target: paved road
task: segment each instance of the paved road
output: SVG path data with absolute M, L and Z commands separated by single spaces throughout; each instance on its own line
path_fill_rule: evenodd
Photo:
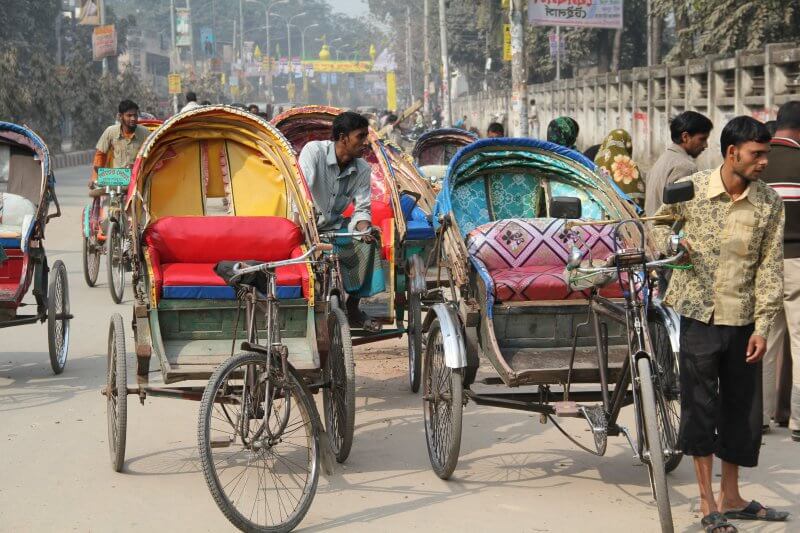
M 98 288 L 88 289 L 82 280 L 79 223 L 88 167 L 58 171 L 58 192 L 66 215 L 49 226 L 46 243 L 50 259 L 63 258 L 69 270 L 74 318 L 69 361 L 64 375 L 53 377 L 48 362 L 45 327 L 38 325 L 2 330 L 0 364 L 0 530 L 11 531 L 227 531 L 232 529 L 213 503 L 203 480 L 195 447 L 197 403 L 150 398 L 143 407 L 130 400 L 127 457 L 124 473 L 116 474 L 110 468 L 107 448 L 105 402 L 99 392 L 104 383 L 107 328 L 110 314 L 120 311 L 128 325 L 131 314 L 129 290 L 124 305 L 112 305 L 102 272 Z M 357 353 L 358 394 L 357 432 L 350 460 L 331 477 L 321 481 L 317 497 L 300 530 L 382 531 L 656 531 L 658 527 L 644 467 L 637 464 L 623 439 L 612 439 L 605 458 L 597 458 L 575 448 L 550 425 L 541 425 L 536 416 L 468 405 L 465 411 L 461 459 L 452 481 L 440 481 L 429 468 L 419 398 L 408 393 L 405 383 L 404 340 L 360 349 Z M 800 521 L 800 448 L 782 429 L 766 436 L 759 470 L 743 472 L 745 496 L 791 510 Z M 677 531 L 697 531 L 698 514 L 691 464 L 687 460 L 669 477 Z M 744 524 L 742 531 L 800 531 L 797 520 L 793 526 Z M 589 437 L 580 421 L 569 421 L 566 428 L 583 439 Z

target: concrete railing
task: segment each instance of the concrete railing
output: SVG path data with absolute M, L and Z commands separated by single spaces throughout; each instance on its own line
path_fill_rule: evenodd
M 94 149 L 58 154 L 52 156 L 52 168 L 55 170 L 68 167 L 87 165 L 91 164 L 95 151 Z
M 774 119 L 779 106 L 787 101 L 800 98 L 800 49 L 794 44 L 769 44 L 761 52 L 738 52 L 734 57 L 712 57 L 688 61 L 684 64 L 661 65 L 528 86 L 529 99 L 535 99 L 535 116 L 531 118 L 531 136 L 545 138 L 548 121 L 562 115 L 572 116 L 580 124 L 579 149 L 600 143 L 609 130 L 622 127 L 630 132 L 634 141 L 634 158 L 646 170 L 670 141 L 668 124 L 671 117 L 687 109 L 706 114 L 715 124 L 709 148 L 698 161 L 700 168 L 720 163 L 719 133 L 726 122 L 735 116 L 745 114 L 765 121 Z M 510 126 L 511 99 L 509 93 L 489 92 L 462 97 L 453 101 L 453 117 L 468 116 L 468 126 L 477 126 L 483 133 L 488 123 L 498 118 Z

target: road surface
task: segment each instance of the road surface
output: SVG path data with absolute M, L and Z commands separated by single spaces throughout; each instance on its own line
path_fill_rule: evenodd
M 90 290 L 83 281 L 81 266 L 80 211 L 86 201 L 87 166 L 57 171 L 57 190 L 65 215 L 48 226 L 46 245 L 50 261 L 63 259 L 69 271 L 73 320 L 69 359 L 64 374 L 53 377 L 48 362 L 46 328 L 41 324 L 1 330 L 0 360 L 0 531 L 229 531 L 233 529 L 214 504 L 201 475 L 196 447 L 197 403 L 155 398 L 140 406 L 134 397 L 129 398 L 127 459 L 123 473 L 113 473 L 108 454 L 105 402 L 99 391 L 105 382 L 107 333 L 110 314 L 120 311 L 128 328 L 129 376 L 133 373 L 130 290 L 123 305 L 112 304 L 102 269 L 98 287 Z M 606 456 L 600 459 L 576 448 L 550 424 L 542 425 L 536 415 L 468 405 L 465 409 L 461 457 L 452 480 L 443 482 L 432 473 L 428 463 L 419 397 L 409 393 L 406 384 L 405 339 L 357 349 L 357 396 L 356 435 L 350 459 L 331 478 L 322 477 L 317 496 L 299 531 L 517 531 L 524 532 L 601 531 L 658 531 L 657 512 L 650 494 L 646 467 L 636 463 L 624 438 L 611 438 Z M 785 429 L 775 430 L 765 438 L 759 469 L 742 472 L 744 496 L 791 511 L 797 520 L 789 524 L 740 524 L 740 531 L 800 531 L 800 444 L 791 442 Z M 698 531 L 700 516 L 691 463 L 686 459 L 669 478 L 676 531 Z M 565 427 L 587 443 L 589 436 L 582 421 L 569 420 Z M 623 422 L 630 426 L 631 408 L 625 409 Z

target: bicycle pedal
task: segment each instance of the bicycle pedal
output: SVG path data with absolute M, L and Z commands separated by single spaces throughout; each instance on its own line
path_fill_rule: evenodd
M 560 402 L 555 402 L 553 403 L 556 416 L 561 417 L 574 417 L 576 418 L 581 416 L 581 413 L 576 402 L 570 401 L 562 401 Z

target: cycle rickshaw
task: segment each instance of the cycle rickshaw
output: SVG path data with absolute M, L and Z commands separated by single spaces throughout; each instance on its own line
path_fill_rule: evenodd
M 126 204 L 132 240 L 133 316 L 136 362 L 136 383 L 128 383 L 123 319 L 116 313 L 110 323 L 106 395 L 111 466 L 121 472 L 124 463 L 128 395 L 200 400 L 198 446 L 204 475 L 216 503 L 232 524 L 246 531 L 288 531 L 297 525 L 308 511 L 318 482 L 320 455 L 331 447 L 339 460 L 346 458 L 352 439 L 354 408 L 354 375 L 345 370 L 353 358 L 348 326 L 335 294 L 320 294 L 320 268 L 336 268 L 323 258 L 307 190 L 288 142 L 271 124 L 252 114 L 227 106 L 205 106 L 172 117 L 142 145 L 134 166 Z M 322 391 L 327 433 L 309 394 Z M 152 357 L 156 357 L 164 384 L 149 384 Z M 230 484 L 232 479 L 250 480 Z
M 422 198 L 430 198 L 433 194 L 429 186 L 406 160 L 398 155 L 399 149 L 390 148 L 379 141 L 374 131 L 369 131 L 370 148 L 364 158 L 372 169 L 372 225 L 380 230 L 382 249 L 382 266 L 385 283 L 385 292 L 375 295 L 368 304 L 362 303 L 368 314 L 384 324 L 395 326 L 375 334 L 361 329 L 353 329 L 353 345 L 359 345 L 392 338 L 398 338 L 409 331 L 415 331 L 421 323 L 418 296 L 425 287 L 425 274 L 419 251 L 434 236 L 429 210 L 426 214 L 418 204 Z M 272 121 L 289 140 L 298 155 L 307 142 L 318 140 L 331 140 L 333 119 L 343 111 L 335 108 L 322 106 L 309 106 L 286 111 Z M 419 335 L 410 335 L 409 340 L 409 380 L 412 390 L 418 390 L 420 359 Z M 408 308 L 408 318 L 404 317 Z
M 607 436 L 626 436 L 639 459 L 647 465 L 663 531 L 673 530 L 665 474 L 676 467 L 682 456 L 676 446 L 679 406 L 677 355 L 678 321 L 674 312 L 660 304 L 653 270 L 675 265 L 676 256 L 658 262 L 646 259 L 655 255 L 650 230 L 637 219 L 633 208 L 605 175 L 598 174 L 595 165 L 576 152 L 543 141 L 504 138 L 478 141 L 460 150 L 450 163 L 437 203 L 438 227 L 435 256 L 441 284 L 423 295 L 431 310 L 425 318 L 426 349 L 423 368 L 423 408 L 429 456 L 434 471 L 445 480 L 454 472 L 460 450 L 462 409 L 466 402 L 536 412 L 583 449 L 600 456 L 605 453 Z M 584 418 L 594 438 L 591 446 L 577 442 L 557 422 L 564 417 Z M 637 426 L 630 431 L 617 421 L 621 408 L 633 404 Z M 481 355 L 489 361 L 498 375 L 476 379 Z
M 412 151 L 412 156 L 421 173 L 434 185 L 440 186 L 449 162 L 459 149 L 478 140 L 478 136 L 471 132 L 457 128 L 439 128 L 424 133 L 416 142 Z
M 46 321 L 50 364 L 55 375 L 62 373 L 67 362 L 71 319 L 67 272 L 64 262 L 57 260 L 49 267 L 44 246 L 45 230 L 49 221 L 62 215 L 55 191 L 55 182 L 48 148 L 38 135 L 26 127 L 6 122 L 0 122 L 0 243 L 0 328 Z M 31 285 L 36 307 L 35 314 L 18 314 Z M 50 214 L 51 203 L 56 211 Z
M 130 179 L 130 169 L 113 168 L 113 154 L 109 154 L 109 158 L 106 162 L 107 168 L 99 168 L 94 188 L 88 193 L 93 199 L 84 209 L 82 219 L 83 245 L 82 251 L 84 280 L 90 288 L 95 286 L 100 268 L 100 256 L 106 255 L 107 276 L 109 289 L 113 301 L 118 304 L 122 302 L 125 286 L 125 274 L 131 270 L 130 242 L 126 240 L 129 232 L 123 204 Z M 137 123 L 148 129 L 151 133 L 160 127 L 164 121 L 153 119 L 142 119 Z M 107 199 L 105 209 L 102 204 L 104 196 Z

